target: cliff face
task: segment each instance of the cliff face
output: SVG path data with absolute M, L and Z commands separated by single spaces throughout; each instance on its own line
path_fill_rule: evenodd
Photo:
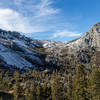
M 93 25 L 93 27 L 81 37 L 77 39 L 70 42 L 58 45 L 54 47 L 49 48 L 45 51 L 48 52 L 47 61 L 50 62 L 57 64 L 55 63 L 59 62 L 60 63 L 59 65 L 61 66 L 63 62 L 64 64 L 64 66 L 68 66 L 72 67 L 71 66 L 75 67 L 76 66 L 80 63 L 83 63 L 87 65 L 92 64 L 91 61 L 92 63 L 92 58 L 94 54 L 95 51 L 100 51 L 100 23 L 96 23 L 98 24 Z M 55 59 L 57 60 L 54 60 Z
M 85 33 L 85 35 L 78 39 L 70 43 L 70 41 L 67 45 L 71 46 L 70 45 L 72 46 L 72 44 L 74 48 L 75 46 L 77 49 L 80 48 L 84 48 L 89 46 L 92 47 L 96 48 L 100 48 L 100 23 L 98 23 L 94 25 L 93 26 L 89 31 Z
M 71 50 L 76 50 L 76 51 L 82 48 L 91 47 L 96 48 L 100 48 L 100 23 L 96 23 L 98 24 L 93 25 L 93 27 L 81 37 L 77 39 L 70 42 L 58 45 L 54 47 L 49 48 L 50 50 L 58 48 L 59 51 L 59 49 L 68 48 L 69 50 L 73 49 Z

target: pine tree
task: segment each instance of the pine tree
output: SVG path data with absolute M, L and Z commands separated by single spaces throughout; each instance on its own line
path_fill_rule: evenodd
M 47 97 L 47 83 L 45 81 L 42 86 L 43 90 L 42 93 L 45 100 Z
M 46 100 L 51 97 L 51 87 L 49 83 L 48 82 L 48 78 L 46 78 L 42 86 L 42 95 L 44 98 L 44 100 Z
M 20 73 L 16 72 L 14 74 L 15 79 L 15 83 L 13 87 L 14 93 L 13 91 L 14 99 L 14 100 L 18 100 L 18 99 L 21 94 L 22 88 L 20 87 L 19 78 L 19 74 Z
M 36 96 L 35 92 L 35 88 L 33 83 L 30 88 L 30 96 L 31 100 L 35 100 L 35 94 Z
M 41 95 L 41 87 L 42 86 L 38 85 L 36 91 L 37 96 L 37 100 L 42 100 Z
M 21 89 L 20 91 L 20 86 L 18 82 L 18 81 L 14 84 L 13 88 L 14 92 L 13 91 L 14 99 L 14 100 L 18 100 L 20 93 Z
M 0 76 L 0 90 L 2 90 L 3 78 L 3 73 L 1 71 Z
M 59 87 L 55 87 L 58 85 L 57 84 L 55 80 L 52 84 L 51 89 L 52 100 L 57 100 L 57 88 Z
M 93 100 L 100 100 L 100 69 L 97 69 L 93 72 L 92 73 L 90 80 L 90 92 L 92 99 Z
M 34 84 L 31 84 L 29 92 L 30 100 L 35 100 L 35 89 Z
M 64 100 L 63 94 L 62 90 L 63 92 L 63 87 L 61 83 L 60 84 L 60 79 L 57 75 L 56 77 L 55 75 L 54 80 L 52 84 L 51 89 L 52 100 Z
M 26 95 L 26 100 L 35 100 L 35 96 L 36 98 L 35 93 L 35 89 L 34 84 L 31 84 L 30 88 L 28 90 L 27 88 Z
M 30 100 L 29 88 L 28 87 L 25 91 L 25 100 Z
M 71 73 L 68 77 L 67 90 L 67 96 L 68 100 L 72 100 L 72 93 L 73 89 L 72 82 L 72 75 Z
M 77 70 L 74 82 L 74 84 L 73 89 L 74 87 L 73 94 L 73 100 L 88 100 L 87 86 L 87 82 L 85 70 L 85 66 L 84 66 L 81 64 L 78 68 L 78 70 Z

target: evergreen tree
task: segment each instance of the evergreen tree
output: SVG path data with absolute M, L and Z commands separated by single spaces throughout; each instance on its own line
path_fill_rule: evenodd
M 47 83 L 45 81 L 42 86 L 43 90 L 42 93 L 45 100 L 46 100 L 47 96 Z
M 54 80 L 52 84 L 51 89 L 52 100 L 64 100 L 63 91 L 63 87 L 61 83 L 60 82 L 60 78 L 56 76 L 55 75 Z
M 52 100 L 57 100 L 57 88 L 59 88 L 55 86 L 58 86 L 56 81 L 55 80 L 52 84 L 51 89 Z
M 92 99 L 93 100 L 100 100 L 100 69 L 97 69 L 93 72 L 92 73 L 90 80 L 90 92 Z
M 28 91 L 27 96 L 27 100 L 35 100 L 35 89 L 34 84 L 31 84 L 30 89 Z
M 29 88 L 25 89 L 25 100 L 30 100 L 30 98 L 29 89 L 27 89 Z
M 50 84 L 48 84 L 47 80 L 43 83 L 42 87 L 42 91 L 40 92 L 42 92 L 42 96 L 44 100 L 46 100 L 50 98 L 51 98 L 51 88 Z
M 37 96 L 37 100 L 42 100 L 41 95 L 41 87 L 42 86 L 38 85 L 36 91 Z
M 73 89 L 72 82 L 72 74 L 69 74 L 68 78 L 67 89 L 67 96 L 68 100 L 72 100 L 72 93 Z
M 74 86 L 73 95 L 73 100 L 88 100 L 87 86 L 87 82 L 85 70 L 84 68 L 86 67 L 81 64 L 78 68 L 78 70 L 77 70 L 74 82 Z
M 35 92 L 35 88 L 33 83 L 30 88 L 30 96 L 31 100 L 35 100 L 35 96 L 36 96 Z
M 19 74 L 20 73 L 16 72 L 14 74 L 15 79 L 15 83 L 13 87 L 14 93 L 13 91 L 14 99 L 14 100 L 18 100 L 18 99 L 21 94 L 22 89 L 19 82 Z
M 26 95 L 26 100 L 35 100 L 35 96 L 36 98 L 35 93 L 35 89 L 34 84 L 31 84 L 30 88 L 28 90 L 27 88 Z
M 21 96 L 20 92 L 20 90 L 21 92 L 20 87 L 18 82 L 16 82 L 13 87 L 14 91 L 13 93 L 14 97 L 14 100 L 18 100 L 19 96 L 20 94 Z
M 3 80 L 3 73 L 1 71 L 0 76 L 0 90 L 2 90 Z

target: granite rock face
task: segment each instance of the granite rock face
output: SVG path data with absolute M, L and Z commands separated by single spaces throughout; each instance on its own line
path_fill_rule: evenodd
M 62 50 L 60 49 L 66 48 L 70 50 L 68 51 L 72 51 L 72 49 L 74 53 L 74 49 L 76 51 L 81 49 L 84 48 L 89 47 L 98 48 L 99 50 L 100 46 L 100 23 L 96 23 L 98 24 L 93 25 L 93 27 L 81 37 L 72 41 L 62 44 L 58 45 L 54 47 L 49 48 L 49 51 L 55 49 Z
M 70 66 L 72 66 L 71 64 L 74 64 L 73 67 L 80 63 L 84 63 L 88 65 L 91 64 L 93 55 L 95 50 L 100 51 L 100 23 L 98 23 L 94 25 L 93 24 L 92 28 L 81 37 L 72 41 L 62 44 L 58 45 L 54 47 L 48 48 L 47 47 L 46 52 L 48 52 L 48 55 L 46 60 L 49 62 L 51 62 L 57 64 L 55 63 L 60 62 L 60 66 L 62 66 L 62 63 L 64 63 L 66 67 L 67 66 L 70 64 Z M 55 59 L 57 60 L 54 60 Z
M 75 45 L 72 47 L 76 46 L 76 48 L 81 48 L 88 47 L 88 46 L 96 48 L 100 48 L 100 23 L 98 23 L 94 25 L 93 26 L 89 31 L 85 33 L 85 35 L 78 39 L 70 43 L 70 41 L 67 45 L 71 46 L 69 45 Z

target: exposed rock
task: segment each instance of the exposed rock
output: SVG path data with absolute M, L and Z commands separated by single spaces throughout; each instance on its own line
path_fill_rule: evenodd
M 68 66 L 75 68 L 75 65 L 76 67 L 79 63 L 83 63 L 87 65 L 91 64 L 92 58 L 93 55 L 95 50 L 99 50 L 100 52 L 100 23 L 96 23 L 98 24 L 93 25 L 93 27 L 81 37 L 72 41 L 62 44 L 55 46 L 56 47 L 47 48 L 46 51 L 49 54 L 46 59 L 49 62 L 51 62 L 56 65 L 62 66 L 62 64 L 66 67 L 68 68 Z
M 44 67 L 44 63 L 43 62 L 44 58 L 41 58 L 44 56 L 37 51 L 33 49 L 41 46 L 38 41 L 37 41 L 33 39 L 28 38 L 20 34 L 21 33 L 7 31 L 1 30 L 0 31 L 0 59 L 4 61 L 7 65 L 8 63 L 8 66 L 14 66 L 21 69 L 31 69 L 35 68 L 40 69 Z
M 16 32 L 5 31 L 0 29 L 0 61 L 2 61 L 5 66 L 9 66 L 22 69 L 36 69 L 43 70 L 47 68 L 49 69 L 49 68 L 53 69 L 54 68 L 59 68 L 62 66 L 66 68 L 67 69 L 75 69 L 75 68 L 79 63 L 83 63 L 87 65 L 90 64 L 91 64 L 92 58 L 93 55 L 95 50 L 99 50 L 100 52 L 100 23 L 96 23 L 87 33 L 86 31 L 86 34 L 79 38 L 69 42 L 63 43 L 55 41 L 43 40 L 38 40 L 29 38 Z

